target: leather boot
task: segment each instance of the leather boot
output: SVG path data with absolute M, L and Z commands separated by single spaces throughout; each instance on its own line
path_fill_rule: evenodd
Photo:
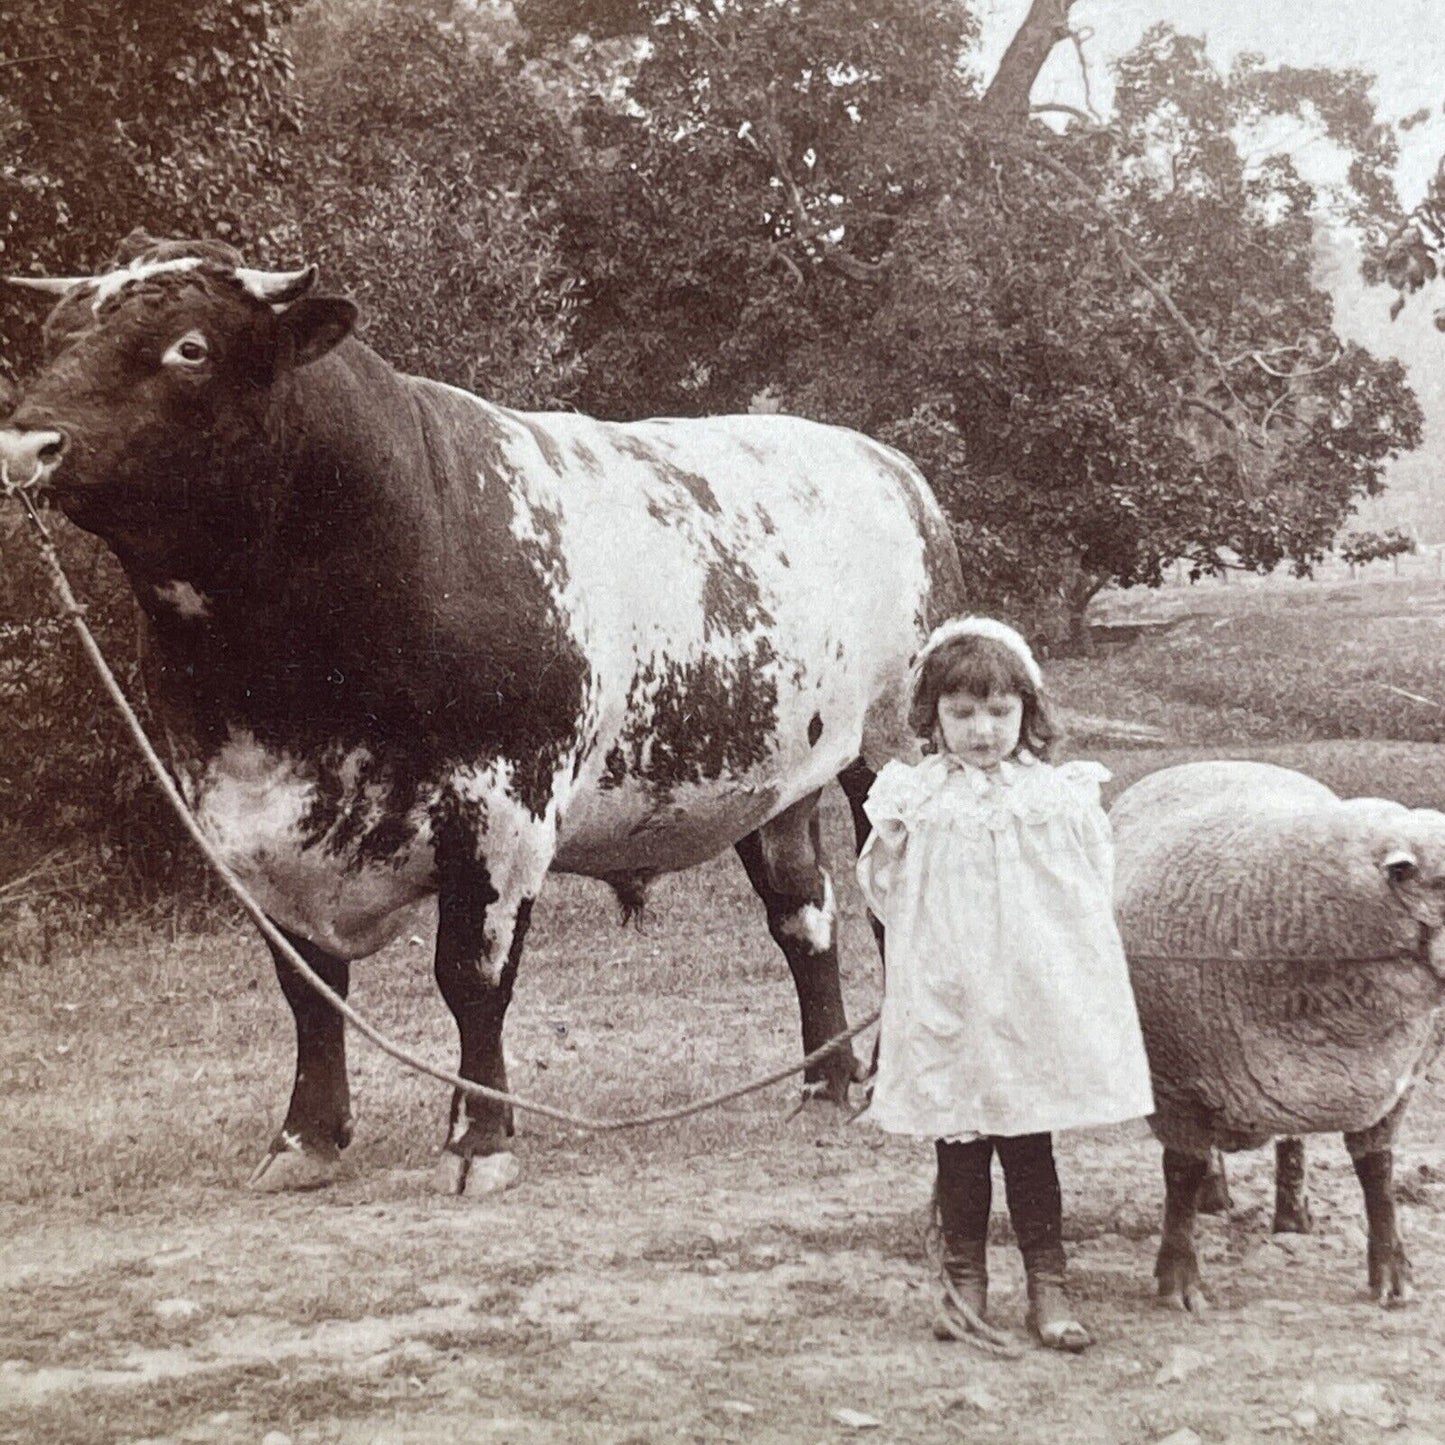
M 933 1321 L 933 1335 L 940 1340 L 961 1338 L 965 1334 L 976 1332 L 976 1321 L 986 1319 L 988 1281 L 986 1239 L 961 1242 L 945 1242 L 942 1269 L 944 1287 L 939 1310 Z
M 1031 1332 L 1046 1347 L 1076 1353 L 1086 1350 L 1094 1342 L 1069 1305 L 1065 1287 L 1065 1256 L 1061 1247 L 1042 1247 L 1024 1252 L 1028 1300 L 1027 1324 Z

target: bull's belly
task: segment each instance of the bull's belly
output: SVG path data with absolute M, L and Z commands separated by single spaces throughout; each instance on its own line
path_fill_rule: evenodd
M 754 771 L 697 785 L 656 788 L 645 779 L 627 776 L 610 785 L 605 778 L 570 800 L 561 822 L 555 870 L 602 878 L 620 872 L 668 872 L 689 868 L 719 855 L 794 802 L 827 785 L 857 755 L 858 739 L 851 735 L 835 745 L 773 758 Z
M 383 947 L 410 922 L 414 905 L 433 891 L 433 852 L 422 809 L 399 812 L 383 791 L 355 781 L 355 759 L 350 760 L 319 790 L 312 770 L 243 736 L 233 738 L 185 788 L 197 820 L 225 864 L 275 923 L 343 959 L 361 958 Z
M 1440 979 L 1414 959 L 1333 966 L 1268 965 L 1246 960 L 1183 961 L 1132 958 L 1131 969 L 1160 1109 L 1155 1128 L 1165 1142 L 1187 1147 L 1228 1138 L 1364 1130 L 1381 1120 L 1409 1090 L 1438 1047 L 1441 1001 Z M 1200 1131 L 1216 1136 L 1201 1142 Z
M 456 786 L 462 774 L 438 780 L 404 800 L 377 782 L 367 754 L 351 753 L 325 769 L 269 749 L 242 731 L 202 765 L 184 771 L 189 803 L 223 861 L 276 923 L 340 958 L 358 959 L 381 948 L 410 923 L 414 906 L 435 891 L 435 867 L 428 807 L 444 786 Z M 791 803 L 829 782 L 857 753 L 858 737 L 840 730 L 831 744 L 775 754 L 755 771 L 662 789 L 636 777 L 586 781 L 566 802 L 560 813 L 555 855 L 542 825 L 535 841 L 541 868 L 605 878 L 625 873 L 660 873 L 688 868 L 724 852 Z M 482 797 L 499 785 L 472 778 Z

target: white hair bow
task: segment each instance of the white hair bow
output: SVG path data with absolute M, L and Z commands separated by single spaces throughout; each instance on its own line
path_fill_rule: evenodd
M 914 659 L 913 667 L 916 674 L 928 656 L 944 646 L 962 637 L 981 637 L 1002 645 L 1017 657 L 1034 689 L 1041 689 L 1043 684 L 1042 672 L 1027 642 L 1019 632 L 1010 626 L 995 619 L 979 616 L 968 616 L 949 619 L 932 632 Z

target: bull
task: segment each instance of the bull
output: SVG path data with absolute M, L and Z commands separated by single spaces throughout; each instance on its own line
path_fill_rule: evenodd
M 352 962 L 381 949 L 425 896 L 438 900 L 434 977 L 458 1026 L 461 1077 L 505 1091 L 502 1031 L 534 902 L 550 870 L 604 879 L 634 903 L 652 877 L 736 849 L 794 977 L 807 1053 L 845 1029 L 831 883 L 819 855 L 819 792 L 835 779 L 849 797 L 857 829 L 875 765 L 909 746 L 904 714 L 908 664 L 921 639 L 963 600 L 959 562 L 944 519 L 918 470 L 902 455 L 855 432 L 775 415 L 607 423 L 570 413 L 518 413 L 448 385 L 400 373 L 354 335 L 353 302 L 315 293 L 316 271 L 258 272 L 221 243 L 162 241 L 134 232 L 104 275 L 16 279 L 58 298 L 44 325 L 45 359 L 0 430 L 0 468 L 108 544 L 126 573 L 145 619 L 145 684 L 178 786 L 216 849 L 315 972 L 345 996 Z M 262 1189 L 327 1183 L 353 1130 L 342 1021 L 273 945 L 275 969 L 296 1023 L 296 1070 L 286 1117 L 252 1179 Z M 445 1191 L 480 1194 L 515 1175 L 508 1107 L 456 1091 L 438 1173 Z M 807 1070 L 813 1090 L 841 1102 L 859 1064 L 846 1047 Z

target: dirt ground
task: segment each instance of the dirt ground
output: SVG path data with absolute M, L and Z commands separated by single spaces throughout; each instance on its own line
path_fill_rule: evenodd
M 1159 1198 L 1157 1149 L 1140 1126 L 1066 1137 L 1061 1147 L 1075 1291 L 1099 1342 L 1084 1358 L 1055 1357 L 1024 1340 L 1021 1269 L 1001 1232 L 991 1252 L 995 1318 L 1017 1333 L 1021 1356 L 1005 1361 L 929 1337 L 933 1288 L 920 1249 L 928 1160 L 912 1147 L 811 1114 L 774 1126 L 757 1142 L 650 1164 L 646 1149 L 615 1137 L 523 1148 L 523 1180 L 507 1192 L 474 1202 L 434 1196 L 421 1169 L 355 1177 L 321 1193 L 274 1198 L 225 1189 L 170 1189 L 138 1209 L 99 1215 L 85 1203 L 6 1207 L 0 1218 L 0 1439 L 7 1441 L 321 1442 L 998 1440 L 1011 1442 L 1445 1440 L 1445 1160 L 1437 1101 L 1423 1099 L 1400 1155 L 1404 1222 L 1420 1288 L 1416 1303 L 1386 1313 L 1365 1299 L 1361 1208 L 1340 1141 L 1317 1139 L 1310 1148 L 1315 1234 L 1269 1237 L 1269 1155 L 1234 1156 L 1235 1213 L 1203 1223 L 1202 1256 L 1215 1307 L 1201 1320 L 1165 1311 L 1150 1298 Z
M 1366 1298 L 1361 1198 L 1341 1141 L 1321 1136 L 1309 1144 L 1314 1234 L 1270 1237 L 1271 1153 L 1232 1156 L 1235 1212 L 1201 1222 L 1201 1258 L 1214 1309 L 1198 1319 L 1156 1305 L 1151 1276 L 1163 1193 L 1158 1149 L 1142 1123 L 1059 1138 L 1073 1288 L 1099 1343 L 1082 1358 L 1055 1356 L 1026 1340 L 1021 1269 L 996 1204 L 991 1315 L 1019 1340 L 1019 1357 L 999 1360 L 929 1334 L 936 1288 L 922 1250 L 932 1154 L 819 1107 L 789 1118 L 798 1087 L 789 1082 L 685 1123 L 633 1134 L 586 1135 L 525 1115 L 519 1122 L 520 1181 L 508 1191 L 473 1201 L 434 1194 L 430 1166 L 445 1123 L 445 1092 L 353 1044 L 357 1135 L 338 1183 L 317 1193 L 273 1197 L 243 1187 L 283 1109 L 293 1061 L 290 1023 L 262 949 L 240 928 L 217 937 L 120 937 L 86 950 L 0 938 L 0 1443 L 91 1445 L 144 1441 L 261 1445 L 463 1442 L 1040 1442 L 1445 1442 L 1445 1072 L 1415 1097 L 1396 1158 L 1403 1229 L 1415 1268 L 1417 1300 L 1386 1312 Z M 706 1094 L 797 1058 L 797 1013 L 791 985 L 736 861 L 727 858 L 662 886 L 647 930 L 620 930 L 606 890 L 564 879 L 544 893 L 507 1028 L 513 1088 L 567 1108 L 625 1116 Z M 416 935 L 360 969 L 352 1000 L 401 1041 L 446 1062 L 455 1038 L 431 981 L 428 939 Z M 850 1016 L 877 1004 L 877 956 L 852 885 L 839 890 Z M 836 857 L 848 846 L 838 809 L 827 818 Z

